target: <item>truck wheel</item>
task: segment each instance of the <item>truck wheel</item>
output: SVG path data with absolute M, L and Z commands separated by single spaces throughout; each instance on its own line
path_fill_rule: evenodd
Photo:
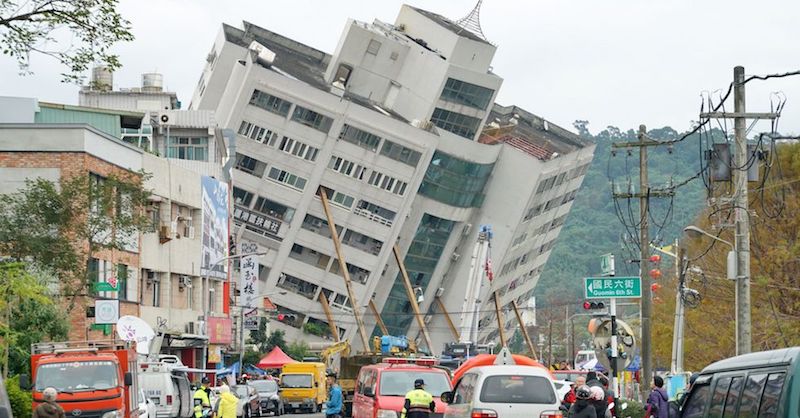
M 318 404 L 316 408 L 316 412 L 322 412 L 322 404 Z

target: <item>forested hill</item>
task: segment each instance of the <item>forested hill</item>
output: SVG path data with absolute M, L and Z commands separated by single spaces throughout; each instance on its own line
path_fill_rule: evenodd
M 611 143 L 636 140 L 636 132 L 632 129 L 625 132 L 611 126 L 595 135 L 589 134 L 586 121 L 576 121 L 575 126 L 581 136 L 591 139 L 597 144 L 593 161 L 536 288 L 537 305 L 545 309 L 550 302 L 582 299 L 583 277 L 599 274 L 601 254 L 615 253 L 618 275 L 638 275 L 638 265 L 626 261 L 639 258 L 637 244 L 631 241 L 630 234 L 636 235 L 638 229 L 630 227 L 639 223 L 638 199 L 620 199 L 615 203 L 612 197 L 612 180 L 616 183 L 619 191 L 627 191 L 629 181 L 637 193 L 639 189 L 639 148 L 631 148 L 630 156 L 624 149 L 617 150 L 616 156 L 612 156 Z M 705 202 L 705 190 L 702 179 L 698 178 L 675 190 L 675 198 L 651 198 L 650 239 L 657 244 L 667 245 L 678 237 L 684 226 L 692 224 Z M 671 178 L 676 185 L 697 174 L 700 168 L 699 135 L 692 135 L 670 148 L 662 146 L 648 148 L 649 176 L 651 187 L 664 188 Z M 683 136 L 670 127 L 648 131 L 650 137 L 660 140 L 672 140 Z M 617 216 L 626 216 L 627 229 Z

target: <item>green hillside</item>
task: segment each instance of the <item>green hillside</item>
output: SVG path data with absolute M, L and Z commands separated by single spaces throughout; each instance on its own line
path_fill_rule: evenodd
M 625 228 L 618 217 L 618 212 L 625 216 L 630 226 L 639 222 L 638 199 L 613 201 L 612 196 L 612 180 L 618 185 L 620 191 L 628 190 L 628 182 L 639 192 L 639 148 L 632 148 L 630 156 L 625 150 L 619 150 L 612 156 L 611 143 L 636 140 L 635 130 L 624 132 L 615 127 L 609 127 L 595 135 L 588 133 L 585 121 L 578 121 L 574 125 L 582 136 L 592 139 L 597 145 L 594 158 L 555 247 L 542 274 L 536 289 L 538 307 L 545 308 L 554 301 L 579 301 L 582 297 L 582 278 L 599 273 L 601 254 L 615 253 L 618 275 L 638 275 L 638 264 L 627 261 L 639 258 L 637 246 L 630 238 L 630 234 L 637 235 L 636 228 Z M 657 198 L 651 199 L 650 239 L 658 244 L 670 244 L 680 234 L 684 226 L 691 224 L 704 204 L 706 194 L 702 179 L 697 178 L 676 190 L 674 199 Z M 697 174 L 700 167 L 699 135 L 693 135 L 682 141 L 675 143 L 671 150 L 666 146 L 648 147 L 649 175 L 651 187 L 664 188 L 672 178 L 673 183 L 678 184 Z M 651 137 L 660 140 L 670 140 L 682 136 L 670 127 L 648 131 Z

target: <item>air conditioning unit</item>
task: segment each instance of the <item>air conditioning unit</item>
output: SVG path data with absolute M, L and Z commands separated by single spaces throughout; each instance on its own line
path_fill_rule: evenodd
M 436 297 L 440 297 L 444 294 L 445 288 L 441 287 L 437 289 L 435 295 Z
M 451 260 L 455 262 L 459 260 L 461 254 L 453 252 L 451 256 Z
M 195 322 L 189 322 L 185 324 L 185 332 L 188 334 L 195 334 Z
M 149 286 L 158 280 L 157 279 L 156 272 L 151 270 L 146 270 L 146 284 Z
M 470 223 L 465 223 L 462 230 L 462 236 L 466 236 L 470 233 L 472 226 L 472 224 Z
M 185 288 L 192 288 L 192 278 L 188 276 L 184 275 L 183 275 L 179 277 L 179 289 L 181 292 Z
M 424 318 L 424 322 L 425 324 L 429 324 L 430 323 L 432 319 L 432 315 L 426 315 Z
M 169 242 L 172 238 L 171 230 L 169 225 L 163 224 L 161 224 L 159 230 L 159 242 L 162 244 Z

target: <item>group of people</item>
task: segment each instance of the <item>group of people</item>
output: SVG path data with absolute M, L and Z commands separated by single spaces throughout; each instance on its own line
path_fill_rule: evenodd
M 586 376 L 578 376 L 572 389 L 567 393 L 562 401 L 562 409 L 569 418 L 611 418 L 614 412 L 609 409 L 609 405 L 613 402 L 614 397 L 613 393 L 609 391 L 609 382 L 607 378 L 592 371 L 589 371 Z
M 229 386 L 223 382 L 219 387 L 219 397 L 216 405 L 212 407 L 210 399 L 211 390 L 208 385 L 210 380 L 206 377 L 202 377 L 200 386 L 194 393 L 193 397 L 195 418 L 209 418 L 216 413 L 216 418 L 237 418 L 237 410 L 238 399 L 231 391 Z

